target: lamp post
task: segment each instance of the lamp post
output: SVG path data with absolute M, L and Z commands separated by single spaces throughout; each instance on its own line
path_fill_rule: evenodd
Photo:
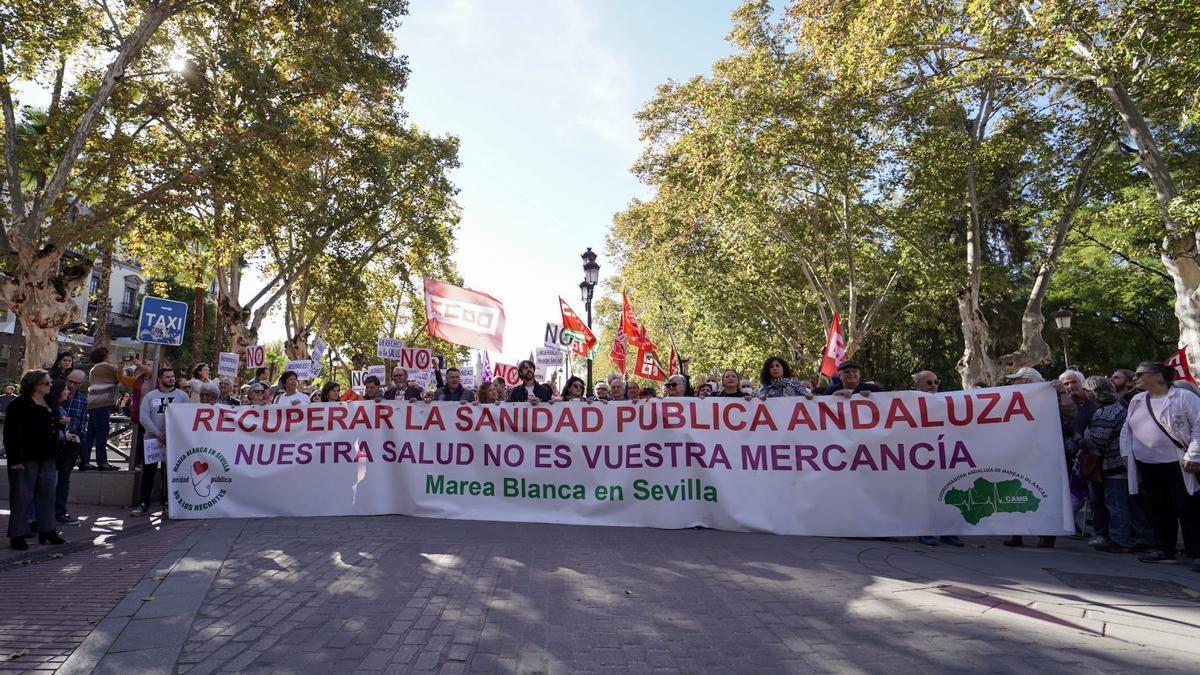
M 598 281 L 599 266 L 596 262 L 597 256 L 589 246 L 581 256 L 583 260 L 584 279 L 580 284 L 581 298 L 585 306 L 587 326 L 591 330 L 592 316 L 592 302 L 594 294 L 594 289 Z M 586 371 L 587 387 L 584 395 L 592 391 L 592 360 L 588 357 L 586 365 Z
M 1061 337 L 1064 362 L 1064 370 L 1070 368 L 1070 362 L 1068 348 L 1068 336 L 1071 325 L 1072 313 L 1068 308 L 1061 308 L 1052 314 Z

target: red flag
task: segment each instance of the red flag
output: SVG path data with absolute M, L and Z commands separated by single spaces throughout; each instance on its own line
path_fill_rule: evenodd
M 627 371 L 626 365 L 627 347 L 627 343 L 623 330 L 617 333 L 610 351 L 610 357 L 614 363 L 620 370 L 623 376 Z
M 1190 371 L 1185 348 L 1180 348 L 1175 354 L 1163 363 L 1173 367 L 1176 372 L 1176 379 L 1182 379 L 1194 383 L 1196 382 Z
M 505 385 L 511 387 L 519 385 L 522 381 L 519 376 L 517 366 L 500 363 L 494 363 L 493 368 L 494 376 L 498 376 L 503 378 Z
M 643 326 L 636 321 L 633 310 L 625 293 L 623 293 L 622 330 L 630 347 L 640 348 L 647 344 L 651 344 L 649 340 L 644 326 Z
M 640 377 L 658 382 L 662 382 L 666 376 L 657 356 L 656 349 L 653 344 L 648 343 L 644 346 L 638 348 L 634 374 Z
M 424 278 L 425 299 L 428 332 L 431 336 L 440 338 L 452 343 L 484 350 L 503 351 L 503 336 L 505 324 L 503 305 L 490 295 L 458 287 L 428 278 Z
M 845 361 L 845 342 L 840 327 L 839 315 L 835 312 L 830 326 L 826 346 L 822 357 L 821 374 L 827 377 L 832 377 L 837 374 L 839 366 Z
M 597 340 L 595 336 L 585 323 L 560 296 L 560 307 L 564 332 L 572 336 L 572 352 L 579 356 L 589 359 L 593 356 Z
M 681 374 L 680 363 L 674 347 L 672 347 L 669 357 L 668 368 L 668 372 L 670 376 Z

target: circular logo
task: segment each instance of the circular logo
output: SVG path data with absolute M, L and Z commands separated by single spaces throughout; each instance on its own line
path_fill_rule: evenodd
M 985 518 L 1001 513 L 1035 513 L 1048 494 L 1039 484 L 1023 475 L 1009 469 L 993 468 L 973 469 L 954 478 L 943 487 L 938 496 L 938 501 L 957 509 L 968 524 L 977 525 Z
M 232 482 L 230 475 L 230 466 L 225 457 L 219 452 L 209 448 L 195 447 L 182 454 L 173 466 L 170 489 L 174 500 L 184 510 L 198 512 L 208 510 L 218 503 L 225 495 Z

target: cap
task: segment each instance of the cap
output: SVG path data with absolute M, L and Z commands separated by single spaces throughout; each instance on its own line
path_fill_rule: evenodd
M 845 370 L 851 369 L 855 369 L 861 371 L 862 367 L 857 362 L 851 361 L 844 361 L 838 368 L 838 372 Z
M 1032 367 L 1024 367 L 1011 374 L 1005 376 L 1007 380 L 1027 379 L 1033 382 L 1043 382 L 1045 381 L 1041 374 Z

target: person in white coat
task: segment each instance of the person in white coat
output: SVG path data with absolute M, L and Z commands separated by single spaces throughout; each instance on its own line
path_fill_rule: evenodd
M 1120 450 L 1129 472 L 1128 481 L 1131 494 L 1142 493 L 1154 533 L 1157 550 L 1139 559 L 1144 562 L 1166 562 L 1176 558 L 1177 531 L 1182 530 L 1185 555 L 1192 558 L 1193 570 L 1200 571 L 1200 485 L 1197 479 L 1200 468 L 1200 397 L 1171 385 L 1175 370 L 1161 363 L 1145 362 L 1138 365 L 1135 375 L 1138 387 L 1143 390 L 1130 400 L 1126 421 L 1120 435 Z

